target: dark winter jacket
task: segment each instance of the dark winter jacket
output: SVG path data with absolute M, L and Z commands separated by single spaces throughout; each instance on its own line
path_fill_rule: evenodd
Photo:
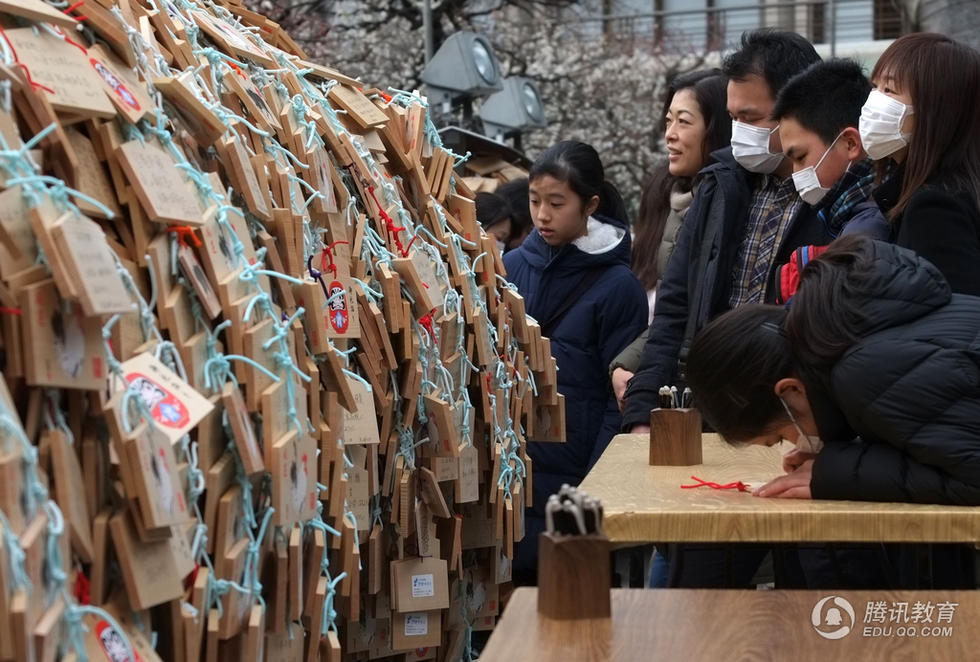
M 627 431 L 635 425 L 649 423 L 649 412 L 656 404 L 660 386 L 683 383 L 683 367 L 694 334 L 713 318 L 728 310 L 733 271 L 744 237 L 756 177 L 736 164 L 729 147 L 712 153 L 715 162 L 699 172 L 699 184 L 681 230 L 676 247 L 658 290 L 654 316 L 640 369 L 632 379 L 626 393 L 627 402 L 623 415 L 623 429 Z M 812 207 L 804 203 L 786 231 L 773 259 L 771 269 L 787 262 L 792 251 L 801 245 L 830 243 L 832 237 Z
M 876 241 L 876 277 L 870 294 L 857 303 L 865 315 L 857 329 L 859 338 L 829 370 L 802 374 L 824 448 L 814 460 L 811 491 L 814 498 L 980 505 L 980 298 L 953 293 L 938 268 L 909 250 Z
M 870 160 L 863 160 L 852 165 L 814 209 L 818 217 L 825 225 L 828 234 L 833 237 L 859 232 L 875 240 L 889 241 L 893 239 L 893 228 L 884 216 L 872 196 L 873 173 Z M 814 259 L 826 249 L 826 246 L 800 246 L 791 253 L 789 261 L 774 270 L 766 298 L 766 303 L 785 303 L 795 293 L 800 273 L 810 259 Z
M 552 352 L 558 367 L 558 391 L 565 397 L 567 443 L 529 443 L 529 452 L 534 462 L 535 505 L 543 507 L 547 495 L 556 492 L 562 483 L 579 484 L 618 429 L 620 418 L 607 371 L 608 364 L 645 326 L 647 315 L 646 294 L 630 269 L 630 235 L 624 223 L 604 217 L 589 218 L 589 233 L 559 250 L 547 245 L 535 229 L 519 248 L 506 254 L 503 258 L 508 277 L 525 299 L 527 313 L 540 322 L 546 321 L 576 289 L 586 273 L 599 268 L 602 274 L 551 328 L 550 335 Z
M 912 197 L 900 216 L 894 220 L 895 243 L 915 251 L 933 263 L 946 278 L 953 292 L 980 296 L 980 211 L 975 200 L 964 192 L 953 193 L 944 188 L 938 180 L 930 180 Z M 898 199 L 901 169 L 899 169 L 875 191 L 874 196 L 883 212 L 887 214 L 894 206 Z

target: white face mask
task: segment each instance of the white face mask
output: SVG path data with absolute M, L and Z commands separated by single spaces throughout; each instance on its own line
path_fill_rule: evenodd
M 498 239 L 496 240 L 495 240 L 500 253 L 502 256 L 505 252 L 506 248 L 506 244 L 502 241 Z
M 877 160 L 887 157 L 907 145 L 911 134 L 902 132 L 902 125 L 905 117 L 913 113 L 913 108 L 877 90 L 872 90 L 862 109 L 859 121 L 859 130 L 864 148 L 870 158 Z
M 814 454 L 818 453 L 822 450 L 824 443 L 818 435 L 806 435 L 797 422 L 786 402 L 780 396 L 780 400 L 787 414 L 799 434 L 795 443 L 796 449 L 800 452 Z
M 770 130 L 766 128 L 753 126 L 733 119 L 731 141 L 733 156 L 740 165 L 751 172 L 766 174 L 773 172 L 778 167 L 784 158 L 782 153 L 773 153 L 769 151 L 770 136 L 777 130 L 778 126 Z
M 807 167 L 799 171 L 792 174 L 793 181 L 796 189 L 801 199 L 809 205 L 814 206 L 820 202 L 826 195 L 830 189 L 829 187 L 823 187 L 820 183 L 819 178 L 816 172 L 839 138 L 840 134 L 834 140 L 819 160 L 816 165 Z

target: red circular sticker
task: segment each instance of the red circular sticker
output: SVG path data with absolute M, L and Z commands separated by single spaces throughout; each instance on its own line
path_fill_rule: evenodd
M 349 314 L 347 297 L 345 287 L 338 281 L 334 281 L 330 283 L 329 290 L 329 321 L 334 330 L 339 333 L 345 333 L 349 326 Z

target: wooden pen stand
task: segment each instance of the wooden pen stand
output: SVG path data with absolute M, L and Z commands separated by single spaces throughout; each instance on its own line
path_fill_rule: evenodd
M 610 546 L 608 538 L 601 535 L 563 535 L 544 532 L 539 536 L 538 584 L 538 613 L 550 619 L 584 619 L 605 618 L 610 616 Z
M 689 466 L 703 463 L 701 434 L 702 426 L 700 412 L 695 408 L 657 409 L 650 411 L 650 431 L 649 464 L 653 466 Z

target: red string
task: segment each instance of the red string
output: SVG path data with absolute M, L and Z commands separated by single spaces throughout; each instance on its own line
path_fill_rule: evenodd
M 90 582 L 83 572 L 79 570 L 76 575 L 75 584 L 73 590 L 73 594 L 77 602 L 82 605 L 88 605 L 91 601 L 91 597 Z
M 345 240 L 337 240 L 324 248 L 321 260 L 321 270 L 324 271 L 330 270 L 336 278 L 339 269 L 335 266 L 333 248 L 339 244 L 349 244 L 349 242 Z M 329 257 L 329 264 L 326 262 Z
M 686 489 L 697 488 L 706 486 L 716 490 L 736 489 L 741 492 L 746 492 L 750 491 L 749 486 L 742 482 L 738 481 L 722 485 L 718 483 L 704 480 L 692 475 L 691 478 L 698 483 L 697 484 L 691 485 L 681 485 L 681 489 Z
M 381 206 L 374 192 L 374 186 L 368 186 L 368 191 L 379 211 L 381 218 L 384 222 L 387 230 L 393 237 L 399 252 L 403 257 L 408 257 L 408 250 L 415 241 L 415 236 L 411 241 L 407 247 L 403 245 L 398 235 L 407 229 L 403 226 L 397 226 L 392 219 Z
M 247 79 L 247 77 L 240 67 L 237 66 L 234 62 L 226 61 L 226 62 L 242 79 Z
M 0 307 L 0 314 L 4 314 L 21 315 L 23 311 L 19 308 Z
M 62 9 L 62 13 L 68 14 L 73 11 L 81 7 L 85 4 L 85 0 L 81 0 L 63 10 Z M 88 16 L 81 16 L 73 17 L 75 20 L 80 22 L 86 20 Z
M 186 226 L 171 226 L 166 229 L 167 232 L 172 233 L 177 233 L 178 243 L 184 247 L 190 247 L 186 240 L 188 236 L 193 242 L 195 246 L 200 247 L 202 246 L 202 242 L 196 235 L 193 228 L 190 226 L 184 225 Z
M 436 343 L 436 339 L 432 317 L 432 313 L 436 310 L 434 309 L 418 320 L 418 324 L 427 332 L 434 343 Z
M 79 49 L 86 55 L 88 54 L 87 48 L 72 40 L 64 31 L 59 28 L 54 28 L 55 30 L 61 37 L 65 42 Z
M 2 27 L 0 27 L 0 37 L 2 37 L 9 48 L 14 58 L 16 66 L 23 70 L 28 82 L 32 87 L 32 89 L 42 89 L 52 94 L 55 94 L 53 89 L 33 80 L 28 68 L 23 64 L 19 62 L 19 58 L 11 41 L 10 41 Z

